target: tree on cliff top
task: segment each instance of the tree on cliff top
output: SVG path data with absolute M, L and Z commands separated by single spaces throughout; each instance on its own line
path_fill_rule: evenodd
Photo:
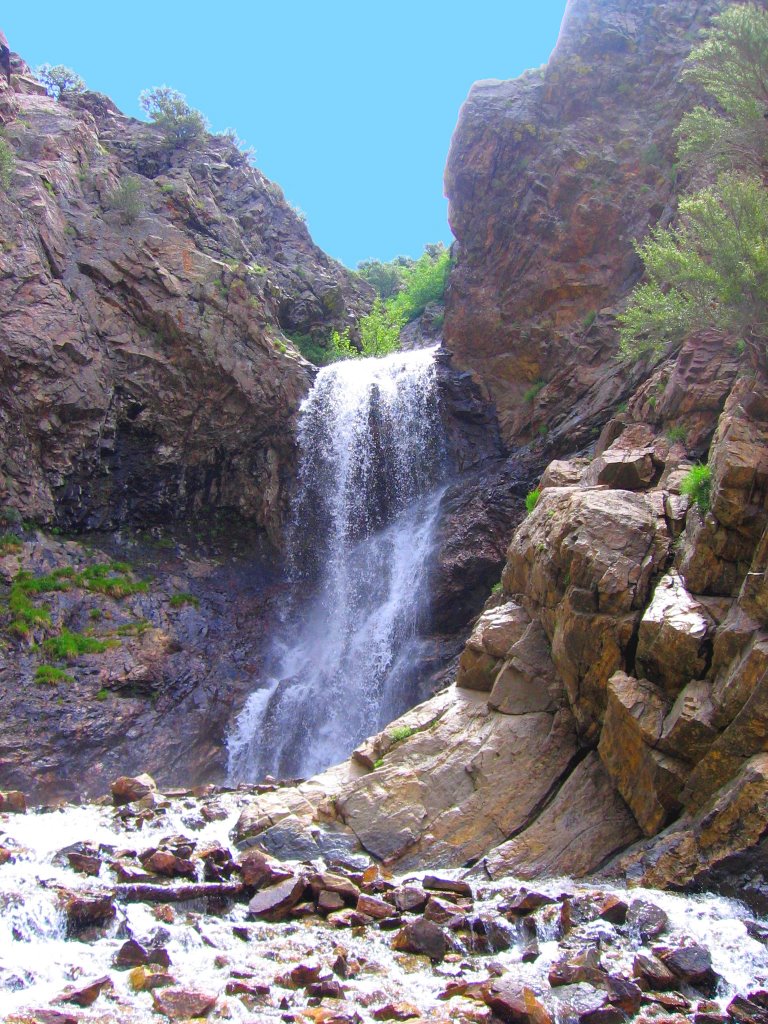
M 59 100 L 64 94 L 79 93 L 85 92 L 86 87 L 84 80 L 72 69 L 63 65 L 57 65 L 43 64 L 35 70 L 34 74 L 45 87 L 49 95 Z
M 203 114 L 188 104 L 183 94 L 164 85 L 145 90 L 140 95 L 139 99 L 141 107 L 148 115 L 151 121 L 159 128 L 167 146 L 172 149 L 189 146 L 202 139 L 208 129 L 208 123 Z
M 714 166 L 763 171 L 768 157 L 768 11 L 753 4 L 729 7 L 714 20 L 703 41 L 689 56 L 683 78 L 701 86 L 715 98 L 719 112 L 700 105 L 684 116 L 678 129 L 680 157 L 684 159 L 703 158 Z
M 696 155 L 715 168 L 729 167 L 714 184 L 680 200 L 678 227 L 655 230 L 636 248 L 645 265 L 647 281 L 634 289 L 626 312 L 619 317 L 621 354 L 634 358 L 649 352 L 657 354 L 693 331 L 707 328 L 740 335 L 757 361 L 764 361 L 768 342 L 768 192 L 765 187 L 765 166 L 768 155 L 768 12 L 752 4 L 731 7 L 714 20 L 701 45 L 691 53 L 684 76 L 710 90 L 720 109 L 699 107 L 685 116 L 679 128 L 681 157 L 691 160 Z
M 716 184 L 681 200 L 679 224 L 675 229 L 656 229 L 637 249 L 645 264 L 648 281 L 634 290 L 627 310 L 621 317 L 621 351 L 625 356 L 636 357 L 646 352 L 661 352 L 666 345 L 682 340 L 687 333 L 706 328 L 742 334 L 745 342 L 760 354 L 768 338 L 768 193 L 759 179 L 732 172 L 722 175 Z

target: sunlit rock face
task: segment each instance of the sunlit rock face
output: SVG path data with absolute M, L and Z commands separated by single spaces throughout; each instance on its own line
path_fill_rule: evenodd
M 678 189 L 673 131 L 693 96 L 678 80 L 682 63 L 717 4 L 708 0 L 670 0 L 662 5 L 647 0 L 571 0 L 551 62 L 512 81 L 476 82 L 460 113 L 445 176 L 451 226 L 457 239 L 446 312 L 445 341 L 459 365 L 470 370 L 496 404 L 503 438 L 512 445 L 530 440 L 545 423 L 550 441 L 568 439 L 574 451 L 590 434 L 606 409 L 631 390 L 632 378 L 614 362 L 615 334 L 609 329 L 614 309 L 640 274 L 640 265 L 632 245 L 654 224 L 671 218 Z M 529 388 L 547 384 L 531 398 Z

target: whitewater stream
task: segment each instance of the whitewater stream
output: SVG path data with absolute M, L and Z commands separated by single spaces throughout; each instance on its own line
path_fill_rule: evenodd
M 133 992 L 131 971 L 116 969 L 114 958 L 129 937 L 151 950 L 160 947 L 169 955 L 165 984 L 207 995 L 211 1000 L 210 1020 L 259 1021 L 374 1020 L 383 1006 L 407 1002 L 429 1020 L 475 1021 L 483 1007 L 471 994 L 445 997 L 451 982 L 482 983 L 502 975 L 525 982 L 549 1006 L 556 1020 L 578 1019 L 579 986 L 567 986 L 573 1012 L 558 1010 L 558 991 L 546 982 L 553 962 L 562 954 L 559 905 L 543 906 L 531 915 L 527 933 L 498 912 L 501 900 L 520 889 L 513 879 L 495 883 L 474 882 L 474 920 L 493 918 L 497 923 L 493 945 L 471 932 L 456 931 L 451 950 L 440 963 L 393 950 L 393 932 L 371 922 L 368 927 L 342 927 L 313 913 L 311 904 L 290 921 L 275 923 L 249 919 L 247 901 L 213 907 L 204 901 L 131 903 L 121 899 L 115 871 L 137 851 L 154 847 L 170 836 L 197 848 L 193 860 L 218 843 L 229 849 L 229 831 L 250 794 L 243 791 L 157 800 L 153 812 L 137 813 L 94 804 L 35 813 L 0 816 L 0 846 L 12 856 L 0 868 L 0 1021 L 71 1021 L 110 1024 L 147 1024 L 169 1019 L 155 1010 L 152 992 Z M 711 952 L 713 969 L 720 977 L 714 999 L 723 1007 L 733 995 L 765 986 L 768 979 L 768 951 L 754 935 L 760 927 L 740 904 L 714 896 L 689 897 L 639 890 L 624 892 L 606 885 L 600 892 L 650 900 L 668 914 L 669 926 L 661 940 L 645 942 L 633 931 L 598 919 L 572 929 L 568 945 L 598 944 L 605 968 L 631 978 L 635 956 L 658 944 L 704 943 Z M 73 894 L 108 894 L 115 900 L 116 916 L 104 925 L 69 935 L 63 904 Z M 340 991 L 321 1002 L 285 979 L 297 966 L 338 982 Z M 103 862 L 94 878 L 75 871 L 60 850 L 87 839 Z M 565 879 L 536 883 L 539 890 L 561 900 L 566 892 L 575 907 L 581 894 L 594 894 L 595 887 Z M 104 986 L 88 1008 L 61 1001 L 97 978 Z M 522 960 L 533 927 L 539 939 L 538 958 L 528 964 Z M 62 1017 L 44 1016 L 53 1007 Z M 180 880 L 154 879 L 172 886 Z M 202 878 L 203 859 L 195 860 Z
M 348 756 L 358 742 L 382 728 L 416 703 L 419 696 L 413 666 L 418 657 L 420 626 L 428 596 L 429 563 L 446 470 L 436 384 L 434 348 L 373 359 L 348 360 L 322 369 L 300 411 L 298 485 L 290 524 L 289 555 L 292 579 L 312 596 L 295 601 L 287 610 L 265 672 L 264 684 L 252 693 L 228 740 L 230 780 L 255 781 L 269 774 L 280 778 L 307 777 Z

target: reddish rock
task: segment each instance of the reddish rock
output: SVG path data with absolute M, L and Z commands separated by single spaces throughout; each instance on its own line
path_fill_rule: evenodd
M 113 957 L 112 966 L 119 970 L 126 970 L 141 966 L 152 964 L 165 968 L 171 966 L 171 959 L 165 948 L 161 946 L 148 949 L 133 939 L 128 939 Z
M 71 1003 L 81 1007 L 89 1007 L 96 1001 L 102 992 L 113 988 L 113 983 L 109 976 L 104 976 L 79 987 L 73 991 L 68 992 L 59 997 L 59 1001 L 65 1003 Z
M 217 1000 L 216 996 L 179 988 L 175 989 L 169 988 L 153 992 L 153 1010 L 173 1020 L 185 1020 L 189 1018 L 206 1017 L 215 1007 Z
M 0 791 L 0 813 L 25 813 L 27 809 L 26 798 L 23 792 L 15 790 Z
M 530 988 L 511 978 L 501 978 L 493 982 L 487 989 L 484 1000 L 496 1017 L 507 1024 L 552 1024 L 552 1017 L 536 995 Z
M 428 874 L 423 877 L 421 884 L 425 890 L 447 893 L 471 899 L 473 898 L 473 893 L 471 885 L 467 881 L 452 879 Z
M 293 872 L 259 850 L 250 850 L 241 858 L 240 867 L 241 877 L 246 885 L 259 889 L 264 888 L 293 877 Z
M 435 897 L 430 897 L 424 911 L 424 918 L 439 925 L 445 925 L 455 921 L 462 920 L 466 909 L 452 902 Z
M 428 895 L 420 885 L 406 884 L 395 889 L 389 894 L 396 908 L 403 913 L 418 913 L 424 910 L 429 898 Z
M 196 877 L 196 866 L 191 860 L 185 859 L 163 850 L 157 850 L 142 862 L 147 871 L 169 877 L 186 877 L 192 879 Z
M 278 920 L 289 915 L 291 911 L 302 899 L 305 888 L 304 878 L 300 876 L 294 876 L 260 891 L 250 900 L 248 911 L 252 917 L 262 917 L 268 920 Z
M 359 896 L 356 908 L 358 912 L 364 914 L 373 919 L 382 919 L 391 917 L 394 911 L 393 905 L 385 901 L 363 893 Z
M 87 927 L 94 926 L 102 927 L 115 918 L 116 909 L 111 896 L 106 894 L 66 893 L 63 896 L 63 906 L 67 921 L 67 927 L 69 935 L 76 935 Z
M 644 900 L 632 900 L 627 916 L 626 923 L 630 931 L 635 931 L 643 941 L 655 938 L 664 933 L 668 926 L 668 917 L 665 911 L 654 904 Z
M 390 1003 L 373 1010 L 371 1013 L 372 1018 L 377 1021 L 404 1021 L 421 1017 L 421 1012 L 414 1005 L 404 1002 L 398 1003 Z
M 634 977 L 644 980 L 651 989 L 664 991 L 676 987 L 676 976 L 658 957 L 651 955 L 637 954 L 634 960 L 633 969 Z
M 714 994 L 719 978 L 712 968 L 712 959 L 709 950 L 705 947 L 695 943 L 675 949 L 660 952 L 659 956 L 666 967 L 681 980 L 708 994 Z
M 324 890 L 338 894 L 350 905 L 356 904 L 361 891 L 358 885 L 345 876 L 330 872 L 323 872 L 310 876 L 308 882 L 314 894 Z
M 333 913 L 343 909 L 345 905 L 342 897 L 339 893 L 322 890 L 317 894 L 316 901 L 316 906 L 319 913 L 326 914 Z
M 122 776 L 111 783 L 111 789 L 112 799 L 115 806 L 121 806 L 139 800 L 151 793 L 156 791 L 156 785 L 153 779 L 147 773 L 134 777 Z
M 391 947 L 398 951 L 426 955 L 432 960 L 438 962 L 443 959 L 448 948 L 446 937 L 442 930 L 434 923 L 422 917 L 412 922 L 407 923 L 395 936 Z

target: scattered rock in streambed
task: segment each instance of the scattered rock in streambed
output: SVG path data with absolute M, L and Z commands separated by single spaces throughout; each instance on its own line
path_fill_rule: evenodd
M 208 1016 L 216 1006 L 217 996 L 179 988 L 168 988 L 153 992 L 153 1009 L 172 1020 L 180 1021 Z
M 721 977 L 713 970 L 711 954 L 707 948 L 696 943 L 673 949 L 654 950 L 666 967 L 680 980 L 707 994 L 714 995 Z
M 406 924 L 395 936 L 392 945 L 394 950 L 428 956 L 434 962 L 442 961 L 449 947 L 445 934 L 441 928 L 432 922 L 422 917 Z
M 157 791 L 157 787 L 153 778 L 146 773 L 135 777 L 121 776 L 111 783 L 111 794 L 114 805 L 118 807 L 138 801 L 150 794 Z
M 27 807 L 26 798 L 23 792 L 16 790 L 0 791 L 0 813 L 26 813 Z
M 121 947 L 113 958 L 112 963 L 113 967 L 119 970 L 128 970 L 140 966 L 155 965 L 165 969 L 171 965 L 171 959 L 165 947 L 159 946 L 148 949 L 134 939 L 129 939 Z
M 261 890 L 250 900 L 248 910 L 250 916 L 274 921 L 283 919 L 289 916 L 292 909 L 300 903 L 303 897 L 306 886 L 304 876 L 291 876 L 285 880 Z
M 103 976 L 85 985 L 69 990 L 58 997 L 57 1002 L 73 1004 L 83 1008 L 90 1007 L 104 991 L 112 990 L 114 986 L 110 976 Z

